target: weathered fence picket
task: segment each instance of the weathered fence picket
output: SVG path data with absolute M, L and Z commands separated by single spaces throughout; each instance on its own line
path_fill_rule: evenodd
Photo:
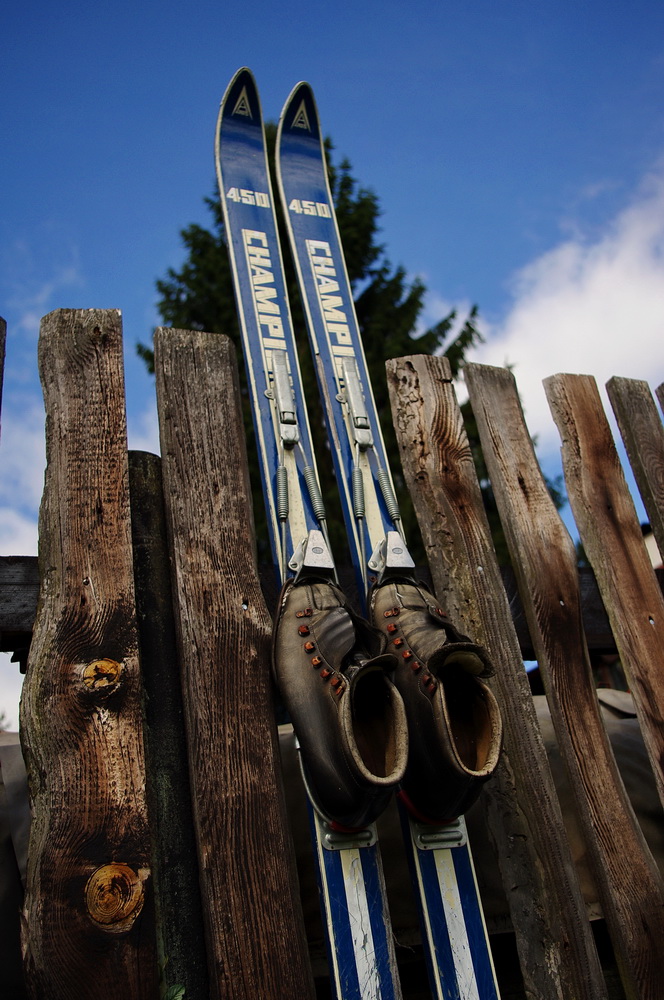
M 627 676 L 661 800 L 664 804 L 664 672 L 661 667 L 664 644 L 664 598 L 647 555 L 634 505 L 629 493 L 594 378 L 589 376 L 558 374 L 543 381 L 547 397 L 561 436 L 563 464 L 571 508 L 586 552 L 593 568 L 611 624 L 622 665 Z
M 483 792 L 491 834 L 495 842 L 517 941 L 527 994 L 543 998 L 605 998 L 606 988 L 587 920 L 553 783 L 532 702 L 532 698 L 494 552 L 473 461 L 446 358 L 417 356 L 387 362 L 390 398 L 404 472 L 418 516 L 437 597 L 452 618 L 487 645 L 497 669 L 493 686 L 505 722 L 505 750 L 496 777 Z
M 130 525 L 121 323 L 118 311 L 57 311 L 43 319 L 39 347 L 40 370 L 46 407 L 47 471 L 40 515 L 40 596 L 21 708 L 22 740 L 30 784 L 33 814 L 24 916 L 25 962 L 32 996 L 94 1000 L 121 992 L 138 1000 L 152 1000 L 156 992 L 154 921 L 139 918 L 150 897 L 151 868 L 142 731 L 142 689 L 139 670 Z
M 269 674 L 269 640 L 271 624 L 259 584 L 255 561 L 251 500 L 233 342 L 219 335 L 160 329 L 155 334 L 155 361 L 167 528 L 172 556 L 174 607 L 183 685 L 184 706 L 209 969 L 211 998 L 282 1000 L 284 996 L 303 998 L 313 994 L 295 873 L 295 861 L 284 805 Z
M 119 312 L 62 310 L 44 317 L 40 340 L 40 366 L 47 412 L 47 473 L 40 518 L 39 575 L 29 558 L 0 559 L 0 592 L 10 599 L 0 610 L 0 647 L 20 649 L 33 631 L 21 713 L 22 738 L 31 785 L 33 820 L 23 934 L 29 1000 L 152 1000 L 181 985 L 185 1000 L 306 1000 L 326 989 L 312 980 L 282 781 L 269 671 L 270 620 L 256 570 L 251 505 L 234 348 L 224 336 L 160 328 L 154 339 L 161 456 L 127 453 Z M 508 994 L 545 1000 L 658 1000 L 663 976 L 664 889 L 616 768 L 594 693 L 587 646 L 621 651 L 661 789 L 664 604 L 631 508 L 593 379 L 560 375 L 547 380 L 547 391 L 561 434 L 570 501 L 610 617 L 615 645 L 602 608 L 581 618 L 589 580 L 577 570 L 573 546 L 544 486 L 510 372 L 473 365 L 467 367 L 467 382 L 528 625 L 517 632 L 492 545 L 469 445 L 445 358 L 411 357 L 388 362 L 388 382 L 405 478 L 411 489 L 438 599 L 467 632 L 488 645 L 498 672 L 492 683 L 506 721 L 505 758 L 481 797 L 510 909 L 525 991 Z M 535 648 L 623 985 L 604 980 L 521 656 Z M 662 516 L 662 426 L 644 384 L 615 378 L 608 389 L 657 535 Z M 388 834 L 388 864 L 404 863 Z M 404 982 L 404 997 L 420 1000 L 426 992 Z M 0 393 L 5 325 L 0 320 Z M 39 581 L 39 608 L 34 617 L 34 591 Z
M 657 387 L 655 392 L 660 403 L 660 406 L 664 413 L 664 382 Z
M 551 498 L 539 468 L 524 420 L 513 374 L 507 370 L 469 364 L 464 372 L 489 474 L 517 577 L 556 733 L 558 745 L 566 765 L 595 880 L 628 995 L 655 999 L 661 994 L 661 962 L 657 942 L 664 939 L 664 884 L 638 824 L 621 779 L 600 714 L 586 642 L 583 633 L 575 548 Z
M 179 656 L 177 650 L 160 458 L 153 454 L 129 451 L 129 481 L 139 646 L 144 692 L 144 728 L 157 939 L 161 995 L 174 985 L 184 987 L 186 1000 L 206 1000 L 210 996 L 204 933 L 203 914 L 199 888 L 196 839 L 193 821 Z
M 608 382 L 606 387 L 644 506 L 650 522 L 650 526 L 660 551 L 664 553 L 664 429 L 648 384 L 638 380 L 615 377 Z

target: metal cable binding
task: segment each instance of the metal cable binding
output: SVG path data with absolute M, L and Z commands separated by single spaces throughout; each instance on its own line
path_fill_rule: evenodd
M 303 468 L 302 473 L 306 483 L 315 516 L 319 522 L 326 521 L 326 512 L 323 499 L 317 479 L 315 469 L 310 465 Z
M 358 526 L 358 539 L 360 551 L 360 563 L 362 580 L 365 593 L 368 585 L 366 566 L 366 545 L 364 533 L 365 509 L 365 503 L 364 484 L 362 471 L 358 464 L 360 451 L 360 446 L 356 442 L 356 458 L 351 477 L 354 515 Z
M 329 550 L 331 549 L 327 525 L 327 517 L 324 502 L 314 467 L 310 465 L 305 465 L 301 471 L 306 483 L 314 514 L 318 521 L 324 539 Z M 336 567 L 333 563 L 332 568 L 332 574 L 334 579 L 337 584 L 339 583 Z
M 276 472 L 276 502 L 278 518 L 282 522 L 288 520 L 289 514 L 288 475 L 287 468 L 283 465 L 278 465 Z
M 390 518 L 395 524 L 399 524 L 401 520 L 401 516 L 397 499 L 392 486 L 388 472 L 379 466 L 376 474 L 387 509 Z
M 365 504 L 363 478 L 361 469 L 354 465 L 352 472 L 352 485 L 353 505 L 354 515 L 356 519 L 365 518 Z

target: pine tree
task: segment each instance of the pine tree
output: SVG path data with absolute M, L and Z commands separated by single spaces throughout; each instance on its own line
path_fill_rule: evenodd
M 378 239 L 380 208 L 376 193 L 356 183 L 349 160 L 342 160 L 338 166 L 333 163 L 333 144 L 327 139 L 326 150 L 330 183 L 374 393 L 388 452 L 395 472 L 399 465 L 385 376 L 385 359 L 416 353 L 438 353 L 444 348 L 457 318 L 453 310 L 423 334 L 417 329 L 426 290 L 419 278 L 409 282 L 404 267 L 392 267 Z M 210 229 L 193 223 L 180 232 L 187 256 L 179 269 L 169 268 L 166 277 L 155 282 L 159 293 L 158 308 L 165 325 L 176 328 L 223 332 L 236 342 L 242 375 L 240 336 L 221 208 L 217 194 L 204 200 L 213 220 Z M 304 318 L 280 208 L 277 204 L 291 310 L 300 348 L 300 360 L 305 386 L 316 380 L 304 330 Z M 338 555 L 346 544 L 331 463 L 319 462 L 321 484 L 330 522 L 333 548 Z M 473 307 L 458 335 L 445 348 L 456 375 L 468 348 L 482 339 L 476 324 L 477 310 Z M 245 386 L 244 399 L 260 556 L 264 554 L 264 519 L 256 457 L 251 448 L 252 441 L 250 408 Z M 395 476 L 409 542 L 418 548 L 416 522 L 399 474 Z M 317 454 L 323 455 L 326 445 L 323 416 L 313 405 L 309 416 Z M 277 126 L 267 123 L 266 138 L 272 170 Z M 152 371 L 154 362 L 152 351 L 147 345 L 137 344 L 137 351 Z
M 433 353 L 441 349 L 453 325 L 455 313 L 451 312 L 420 337 L 416 332 L 426 290 L 419 278 L 408 284 L 404 267 L 392 268 L 378 239 L 380 209 L 378 199 L 374 192 L 357 184 L 346 159 L 336 168 L 331 158 L 333 147 L 328 138 L 326 145 L 330 182 L 360 327 L 369 366 L 381 365 L 378 382 L 385 383 L 383 366 L 385 359 L 412 352 Z M 226 333 L 240 344 L 230 265 L 225 241 L 224 226 L 219 198 L 216 194 L 204 201 L 212 217 L 211 229 L 193 223 L 180 232 L 187 256 L 179 271 L 170 267 L 165 278 L 157 280 L 156 286 L 160 296 L 157 306 L 165 324 L 173 327 Z M 475 324 L 477 316 L 473 308 L 461 332 L 445 351 L 458 367 L 466 350 L 482 338 Z M 288 289 L 297 335 L 304 327 L 293 266 L 285 253 Z M 273 152 L 277 127 L 269 122 L 266 126 L 267 149 Z M 138 344 L 138 353 L 152 366 L 152 353 L 146 345 Z M 277 200 L 277 214 L 284 248 L 289 245 L 283 227 L 280 204 Z

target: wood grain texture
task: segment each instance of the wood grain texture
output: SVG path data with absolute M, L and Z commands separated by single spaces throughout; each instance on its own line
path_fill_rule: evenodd
M 33 814 L 24 916 L 24 944 L 29 995 L 50 1000 L 107 1000 L 120 995 L 153 1000 L 157 987 L 142 733 L 141 690 L 138 661 L 130 530 L 120 314 L 116 311 L 61 311 L 45 316 L 41 326 L 38 358 L 46 408 L 47 471 L 40 515 L 40 598 L 21 706 L 21 734 L 30 785 Z
M 634 505 L 629 493 L 594 378 L 590 376 L 559 374 L 545 380 L 544 385 L 551 410 L 561 436 L 563 465 L 570 505 L 587 555 L 593 567 L 634 701 L 640 725 L 661 798 L 664 804 L 664 672 L 661 667 L 664 644 L 664 600 L 646 551 Z
M 29 633 L 33 629 L 39 590 L 39 578 L 38 559 L 34 556 L 1 556 L 0 561 L 0 632 L 4 638 L 12 633 Z
M 0 649 L 15 649 L 14 637 L 18 632 L 17 641 L 28 642 L 35 618 L 39 585 L 37 557 L 23 556 L 0 556 Z M 578 571 L 581 596 L 584 630 L 588 647 L 591 651 L 607 653 L 615 651 L 615 642 L 591 567 L 583 566 Z M 534 649 L 511 567 L 501 567 L 501 574 L 508 596 L 512 618 L 516 629 L 524 659 L 534 659 Z M 264 564 L 259 569 L 261 587 L 269 608 L 276 606 L 279 590 L 273 566 Z M 340 565 L 338 571 L 344 592 L 353 605 L 359 601 L 353 567 Z M 656 571 L 661 589 L 664 584 L 664 570 Z M 424 577 L 429 575 L 428 567 L 421 567 L 417 569 Z
M 153 864 L 156 923 L 162 995 L 175 985 L 184 986 L 186 1000 L 207 1000 L 209 992 L 203 922 L 199 888 L 180 677 L 180 664 L 177 652 L 160 458 L 150 453 L 129 451 L 129 482 L 139 644 L 144 690 L 146 773 Z
M 660 407 L 664 413 L 664 382 L 657 387 L 656 391 L 656 395 L 660 404 Z
M 661 943 L 664 939 L 664 885 L 631 807 L 602 723 L 582 623 L 575 548 L 546 488 L 523 417 L 515 381 L 509 370 L 473 365 L 466 365 L 464 373 L 487 467 L 518 582 L 561 753 L 566 766 L 593 873 L 628 997 L 656 1000 L 661 996 Z
M 605 998 L 606 991 L 585 912 L 514 629 L 491 541 L 469 446 L 445 358 L 417 356 L 388 361 L 387 368 L 392 410 L 402 461 L 424 539 L 437 597 L 454 622 L 489 648 L 497 671 L 493 687 L 500 704 L 506 728 L 505 749 L 498 773 L 483 792 L 512 917 L 527 995 L 540 998 Z
M 644 504 L 655 540 L 664 561 L 664 426 L 647 382 L 633 379 L 614 377 L 608 382 L 606 387 L 636 482 Z
M 155 338 L 157 385 L 165 500 L 172 555 L 174 601 L 182 672 L 186 727 L 212 998 L 279 1000 L 314 996 L 297 888 L 293 850 L 285 815 L 269 674 L 269 639 L 271 628 L 255 570 L 251 505 L 233 342 L 219 335 L 159 329 Z

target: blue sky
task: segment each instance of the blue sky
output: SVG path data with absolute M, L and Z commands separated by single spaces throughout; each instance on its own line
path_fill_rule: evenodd
M 664 6 L 659 2 L 540 2 L 477 0 L 454 5 L 438 0 L 322 4 L 174 2 L 6 2 L 0 17 L 3 42 L 0 183 L 0 312 L 9 324 L 0 450 L 0 553 L 25 554 L 36 552 L 36 515 L 43 479 L 43 413 L 35 360 L 39 317 L 58 307 L 119 307 L 124 315 L 130 446 L 157 449 L 152 383 L 133 351 L 158 322 L 154 281 L 184 258 L 178 231 L 191 221 L 208 222 L 202 199 L 214 190 L 213 138 L 219 100 L 235 69 L 248 64 L 257 78 L 266 118 L 276 119 L 293 84 L 304 78 L 314 86 L 324 128 L 363 184 L 377 191 L 383 208 L 381 237 L 391 260 L 424 279 L 429 289 L 426 319 L 433 321 L 450 307 L 478 303 L 487 340 L 476 360 L 514 364 L 531 430 L 539 435 L 542 462 L 556 472 L 558 441 L 541 388 L 541 378 L 560 370 L 594 373 L 601 384 L 614 373 L 646 379 L 654 389 L 664 378 Z M 16 722 L 14 669 L 0 660 L 0 704 Z

